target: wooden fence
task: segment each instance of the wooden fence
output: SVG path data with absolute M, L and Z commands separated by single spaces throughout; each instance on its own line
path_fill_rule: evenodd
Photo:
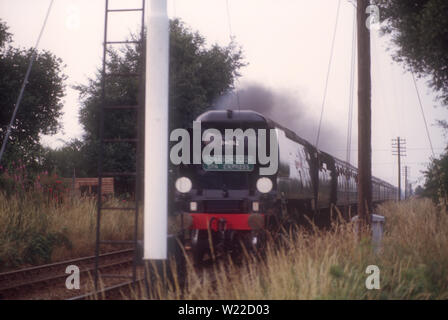
M 97 178 L 64 178 L 64 182 L 70 185 L 75 194 L 85 196 L 90 196 L 97 195 L 99 179 Z M 106 196 L 110 195 L 114 195 L 114 178 L 102 178 L 102 195 Z

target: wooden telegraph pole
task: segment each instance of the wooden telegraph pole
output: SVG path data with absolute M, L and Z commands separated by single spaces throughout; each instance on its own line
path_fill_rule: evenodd
M 406 156 L 405 151 L 406 153 L 406 140 L 399 137 L 396 138 L 398 139 L 392 139 L 392 154 L 397 156 L 398 158 L 398 191 L 397 200 L 401 202 L 401 189 L 402 191 L 401 184 L 401 158 L 402 156 Z
M 366 11 L 370 1 L 368 0 L 357 0 L 357 24 L 358 44 L 357 48 L 358 52 L 358 169 L 358 216 L 362 227 L 367 227 L 370 223 L 370 219 L 372 196 L 371 180 L 372 176 L 371 171 L 371 69 L 370 46 L 370 31 L 366 25 L 367 16 Z
M 405 190 L 404 188 L 405 194 L 404 199 L 406 200 L 409 196 L 409 190 L 408 181 L 409 167 L 407 166 L 404 167 L 405 183 Z

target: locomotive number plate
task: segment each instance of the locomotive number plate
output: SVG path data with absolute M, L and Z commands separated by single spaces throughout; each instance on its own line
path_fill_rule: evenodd
M 203 169 L 207 171 L 253 171 L 255 165 L 251 164 L 217 164 L 213 163 L 211 164 L 207 164 L 203 163 Z
M 253 157 L 249 156 L 235 155 L 237 156 L 213 157 L 204 157 L 204 161 L 202 166 L 204 170 L 209 171 L 253 171 L 255 159 Z

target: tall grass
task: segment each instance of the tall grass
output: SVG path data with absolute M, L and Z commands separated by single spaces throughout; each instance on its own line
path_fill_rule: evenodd
M 0 193 L 0 271 L 31 265 L 90 255 L 94 254 L 96 222 L 96 200 L 92 198 L 67 198 L 62 202 L 51 199 L 50 201 L 37 192 L 26 192 L 10 196 Z M 133 211 L 115 211 L 102 213 L 101 238 L 106 239 L 119 240 L 132 239 L 133 233 Z M 124 206 L 125 204 L 116 199 L 110 199 L 107 206 Z
M 152 281 L 149 296 L 143 288 L 135 293 L 131 298 L 172 299 L 360 299 L 448 299 L 448 217 L 437 210 L 429 200 L 422 199 L 396 203 L 387 203 L 377 208 L 377 213 L 384 215 L 386 219 L 384 236 L 380 250 L 374 250 L 370 239 L 366 238 L 359 241 L 353 224 L 335 223 L 331 231 L 316 231 L 312 233 L 301 230 L 292 231 L 280 245 L 268 245 L 264 259 L 257 259 L 252 255 L 248 255 L 243 265 L 236 265 L 229 259 L 216 266 L 214 276 L 207 273 L 199 273 L 190 266 L 187 277 L 188 281 L 183 291 L 173 284 L 167 286 L 160 281 Z M 380 270 L 380 290 L 368 290 L 365 284 L 367 276 L 366 269 L 368 265 L 377 265 Z
M 359 240 L 352 223 L 334 223 L 332 230 L 311 232 L 300 229 L 290 231 L 278 245 L 269 241 L 262 260 L 248 253 L 242 264 L 236 264 L 229 257 L 213 267 L 215 272 L 197 272 L 189 262 L 185 288 L 180 289 L 179 281 L 168 285 L 156 279 L 151 283 L 149 296 L 143 287 L 128 298 L 174 299 L 394 299 L 448 299 L 448 216 L 435 207 L 429 200 L 419 199 L 395 203 L 383 204 L 377 208 L 377 213 L 386 216 L 385 228 L 380 251 L 375 251 L 369 238 Z M 89 255 L 94 253 L 96 220 L 96 200 L 89 198 L 77 198 L 63 202 L 49 201 L 33 193 L 23 193 L 17 196 L 6 196 L 0 192 L 0 271 L 25 266 Z M 133 211 L 103 212 L 101 238 L 120 240 L 131 239 L 133 234 Z M 366 268 L 370 265 L 377 265 L 380 270 L 380 290 L 366 290 Z M 133 206 L 112 198 L 108 206 Z

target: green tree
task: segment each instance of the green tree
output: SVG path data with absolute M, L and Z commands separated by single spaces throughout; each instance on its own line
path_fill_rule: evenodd
M 19 159 L 27 165 L 32 166 L 37 166 L 41 153 L 40 134 L 55 134 L 60 127 L 59 119 L 62 107 L 62 98 L 64 94 L 64 81 L 66 77 L 62 72 L 62 61 L 51 53 L 47 51 L 42 51 L 37 54 L 24 94 L 21 104 L 16 117 L 2 162 L 3 166 Z M 10 45 L 11 35 L 7 32 L 8 28 L 4 22 L 0 21 L 0 138 L 2 143 L 12 115 L 17 97 L 23 82 L 33 49 L 25 49 L 15 48 Z
M 232 43 L 228 46 L 222 47 L 217 45 L 207 46 L 205 40 L 199 33 L 190 31 L 181 21 L 177 20 L 170 21 L 170 70 L 169 79 L 170 93 L 169 97 L 170 123 L 170 128 L 185 127 L 190 127 L 195 117 L 211 106 L 214 100 L 232 89 L 234 81 L 239 75 L 238 70 L 244 66 L 241 49 Z M 88 84 L 78 86 L 82 103 L 80 114 L 80 120 L 85 130 L 83 151 L 85 155 L 88 174 L 96 176 L 97 170 L 98 132 L 99 125 L 98 112 L 101 105 L 101 87 L 102 75 L 99 69 L 94 79 L 90 79 Z M 109 76 L 106 82 L 106 104 L 110 106 L 119 105 L 136 105 L 138 101 L 139 88 L 141 84 L 138 77 Z M 136 136 L 136 124 L 138 120 L 134 110 L 106 110 L 105 115 L 105 123 L 104 138 L 132 138 Z M 142 57 L 143 48 L 139 46 L 127 46 L 120 50 L 110 50 L 107 65 L 108 74 L 139 73 L 142 67 Z M 104 154 L 104 171 L 134 171 L 135 155 L 135 144 L 128 143 L 106 144 Z
M 423 195 L 431 198 L 435 201 L 446 206 L 448 199 L 448 148 L 447 151 L 443 154 L 437 159 L 433 159 L 428 168 L 424 173 L 426 179 L 424 187 Z
M 444 0 L 372 0 L 380 8 L 380 19 L 382 23 L 382 33 L 390 35 L 396 50 L 393 55 L 395 60 L 402 63 L 411 71 L 421 77 L 429 76 L 429 86 L 439 94 L 438 98 L 444 104 L 448 106 L 448 1 Z M 422 195 L 430 197 L 437 202 L 441 201 L 446 204 L 448 185 L 448 153 L 444 153 L 440 158 L 432 160 L 425 174 L 426 179 L 424 188 L 418 190 Z M 439 120 L 437 124 L 448 130 L 448 123 L 444 120 Z
M 420 196 L 424 195 L 424 191 L 423 187 L 419 185 L 419 186 L 416 187 L 415 191 L 415 195 Z
M 6 23 L 2 22 L 1 18 L 0 21 L 0 50 L 2 50 L 6 44 L 10 42 L 11 40 L 11 35 L 8 31 L 8 27 L 7 27 Z
M 74 173 L 78 177 L 85 177 L 87 174 L 84 168 L 84 152 L 83 154 L 84 143 L 78 139 L 74 139 L 58 149 L 53 149 L 47 147 L 43 149 L 42 162 L 42 169 L 47 171 L 56 173 L 60 176 L 65 177 L 72 177 Z
M 397 47 L 393 57 L 397 61 L 402 62 L 411 70 L 419 76 L 429 76 L 431 79 L 429 83 L 434 90 L 440 93 L 439 98 L 446 106 L 448 102 L 448 1 L 444 0 L 372 0 L 380 8 L 380 18 L 383 23 L 382 33 L 392 35 L 392 41 Z

